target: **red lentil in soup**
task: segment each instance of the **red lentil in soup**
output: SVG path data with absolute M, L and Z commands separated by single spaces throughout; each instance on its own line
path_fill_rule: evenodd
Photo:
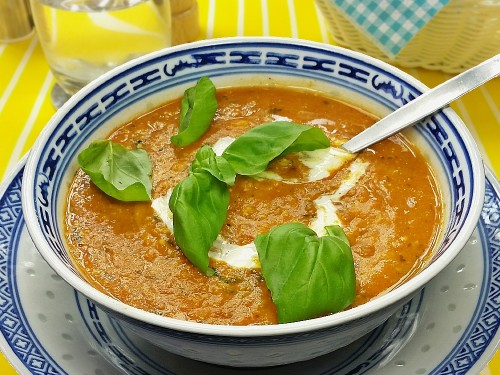
M 190 263 L 175 243 L 173 235 L 151 207 L 151 202 L 131 203 L 117 201 L 99 190 L 83 172 L 78 171 L 71 185 L 66 213 L 66 233 L 71 255 L 89 281 L 99 289 L 127 304 L 168 317 L 214 324 L 244 325 L 277 323 L 276 309 L 259 269 L 233 267 L 220 260 L 211 260 L 211 266 L 217 271 L 215 276 L 206 276 Z M 417 148 L 401 135 L 396 135 L 359 154 L 356 158 L 368 164 L 363 176 L 335 204 L 337 215 L 351 244 L 356 274 L 356 297 L 352 306 L 364 303 L 418 272 L 425 263 L 439 234 L 442 218 L 441 198 L 431 168 Z M 178 132 L 180 100 L 174 100 L 118 128 L 110 135 L 110 139 L 130 149 L 140 147 L 147 151 L 153 165 L 153 199 L 164 195 L 185 177 L 195 153 L 204 144 L 214 145 L 222 137 L 237 137 L 253 127 L 269 121 L 283 120 L 320 127 L 334 144 L 342 143 L 376 121 L 374 116 L 344 103 L 311 91 L 272 87 L 223 88 L 217 91 L 218 108 L 210 129 L 192 145 L 182 148 L 172 145 L 169 138 Z M 300 222 L 308 225 L 317 214 L 316 199 L 339 189 L 346 177 L 346 167 L 323 179 L 292 184 L 281 181 L 238 176 L 235 185 L 230 188 L 230 199 L 227 220 L 220 234 L 229 242 L 240 245 L 251 243 L 256 236 L 286 222 Z M 302 176 L 309 170 L 292 154 L 272 161 L 269 170 L 287 178 Z

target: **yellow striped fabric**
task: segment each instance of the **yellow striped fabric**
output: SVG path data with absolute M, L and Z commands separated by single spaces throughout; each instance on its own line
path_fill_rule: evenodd
M 0 44 L 0 177 L 5 177 L 15 166 L 20 158 L 27 152 L 46 123 L 55 112 L 50 100 L 50 91 L 53 85 L 53 77 L 47 65 L 36 35 L 25 40 L 10 44 Z M 299 38 L 328 43 L 336 43 L 329 34 L 313 0 L 198 0 L 201 31 L 199 39 L 235 36 L 277 36 Z M 500 176 L 500 79 L 496 79 L 456 101 L 452 106 L 462 118 L 473 134 L 481 150 L 486 163 Z M 405 71 L 418 78 L 431 88 L 451 77 L 444 73 L 413 68 Z M 498 353 L 481 375 L 500 374 L 500 355 Z M 0 355 L 0 373 L 6 375 L 16 373 Z

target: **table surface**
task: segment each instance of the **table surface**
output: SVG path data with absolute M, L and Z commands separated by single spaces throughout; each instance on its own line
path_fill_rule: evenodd
M 55 111 L 50 99 L 50 92 L 55 80 L 48 67 L 36 35 L 32 36 L 22 41 L 8 44 L 0 44 L 0 179 L 12 170 L 33 144 L 41 130 Z M 335 44 L 312 0 L 272 0 L 250 1 L 198 0 L 201 31 L 199 38 L 214 38 L 230 36 L 278 36 L 299 38 Z M 453 103 L 452 107 L 462 118 L 477 141 L 485 163 L 500 177 L 500 79 L 497 78 Z M 417 68 L 402 69 L 432 87 L 451 77 L 449 74 Z M 500 375 L 500 353 L 499 351 L 480 375 Z M 0 373 L 5 375 L 16 374 L 4 357 L 0 355 Z

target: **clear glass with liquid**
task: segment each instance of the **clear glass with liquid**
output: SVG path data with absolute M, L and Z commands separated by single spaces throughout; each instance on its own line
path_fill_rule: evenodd
M 89 82 L 109 70 L 127 61 L 145 54 L 171 45 L 171 17 L 169 0 L 31 0 L 33 17 L 39 38 L 46 58 L 57 82 L 67 94 L 72 95 Z

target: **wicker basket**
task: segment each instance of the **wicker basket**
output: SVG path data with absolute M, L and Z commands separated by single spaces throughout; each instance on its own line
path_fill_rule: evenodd
M 385 54 L 378 45 L 355 24 L 336 6 L 329 0 L 315 0 L 326 21 L 336 43 L 352 49 L 360 51 L 396 65 L 411 67 L 423 67 L 429 69 L 441 70 L 450 73 L 458 73 L 495 55 L 500 53 L 500 0 L 452 0 L 445 6 L 411 39 L 398 55 L 392 58 Z

